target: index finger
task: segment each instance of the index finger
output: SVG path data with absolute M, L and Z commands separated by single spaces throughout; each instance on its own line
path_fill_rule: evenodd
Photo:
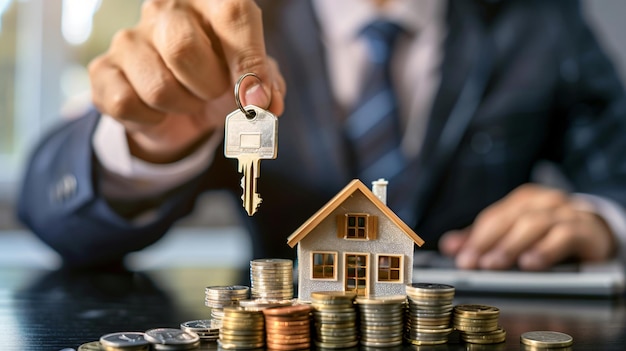
M 519 208 L 510 204 L 505 199 L 495 203 L 481 212 L 470 229 L 470 233 L 462 248 L 457 256 L 456 261 L 457 266 L 464 269 L 473 269 L 478 268 L 479 261 L 482 255 L 494 246 L 509 230 L 513 224 L 515 216 L 518 212 Z

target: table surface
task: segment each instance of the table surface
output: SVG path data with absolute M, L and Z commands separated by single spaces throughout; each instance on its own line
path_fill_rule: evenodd
M 2 350 L 12 351 L 77 349 L 82 343 L 98 340 L 101 335 L 119 331 L 143 331 L 158 327 L 179 327 L 181 322 L 198 319 L 210 319 L 210 310 L 204 306 L 204 290 L 206 286 L 238 284 L 248 281 L 246 273 L 230 268 L 177 268 L 135 272 L 86 272 L 46 271 L 39 269 L 1 267 L 0 272 L 0 344 Z M 521 350 L 520 335 L 526 331 L 547 330 L 565 332 L 574 338 L 573 350 L 623 350 L 626 343 L 626 309 L 623 297 L 607 299 L 471 295 L 456 295 L 454 303 L 475 303 L 496 306 L 501 310 L 500 324 L 507 332 L 507 343 L 482 347 L 481 350 Z M 450 343 L 439 347 L 424 348 L 430 350 L 467 350 L 466 344 Z

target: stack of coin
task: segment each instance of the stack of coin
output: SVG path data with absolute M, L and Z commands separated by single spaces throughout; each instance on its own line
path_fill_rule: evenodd
M 504 342 L 506 338 L 506 332 L 498 326 L 499 309 L 492 306 L 468 304 L 458 305 L 454 307 L 453 324 L 455 329 L 459 330 L 462 340 L 469 343 L 478 344 L 492 344 Z
M 267 348 L 272 350 L 291 351 L 305 349 L 309 349 L 311 345 L 311 333 L 310 324 L 312 307 L 309 305 L 302 304 L 300 305 L 287 306 L 264 309 L 263 312 L 265 317 L 266 339 Z
M 347 348 L 356 346 L 358 342 L 356 312 L 353 301 L 357 294 L 348 292 L 332 291 L 312 292 L 311 294 L 315 331 L 315 343 L 318 348 Z
M 152 344 L 152 350 L 166 350 L 170 351 L 175 350 L 189 350 L 196 349 L 200 344 L 199 336 L 194 333 L 187 332 L 180 329 L 170 328 L 154 328 L 156 329 L 151 329 L 145 332 L 145 339 Z
M 194 320 L 182 323 L 181 323 L 180 327 L 183 331 L 197 334 L 199 337 L 201 342 L 215 342 L 219 337 L 219 328 L 212 327 L 212 320 Z
M 413 345 L 434 345 L 447 343 L 449 334 L 453 331 L 450 323 L 453 306 L 452 302 L 455 294 L 455 288 L 451 285 L 428 283 L 414 283 L 406 286 L 406 291 L 408 298 L 408 304 L 405 339 Z
M 294 294 L 293 289 L 293 264 L 292 260 L 286 259 L 259 259 L 250 261 L 251 277 L 251 297 L 255 299 L 280 300 L 287 300 L 292 299 Z
M 252 299 L 248 300 L 241 300 L 238 305 L 245 310 L 254 311 L 261 311 L 270 308 L 285 306 L 289 306 L 293 305 L 296 301 L 295 299 L 287 300 L 278 300 L 256 299 Z
M 239 306 L 239 302 L 249 298 L 250 287 L 239 285 L 233 285 L 231 286 L 210 286 L 205 288 L 205 305 L 211 308 L 211 312 L 212 328 L 220 328 L 223 315 L 223 309 L 227 307 L 235 307 Z
M 402 295 L 396 295 L 394 296 L 381 296 L 359 297 L 355 300 L 358 308 L 360 319 L 360 341 L 361 345 L 371 347 L 391 347 L 401 345 L 403 340 L 404 322 L 404 315 L 406 300 L 406 296 Z
M 102 347 L 105 351 L 146 351 L 150 350 L 150 342 L 146 338 L 145 332 L 117 332 L 115 333 L 107 334 L 101 337 L 99 341 Z
M 224 309 L 224 316 L 222 322 L 222 328 L 220 329 L 218 343 L 222 349 L 230 350 L 260 348 L 265 345 L 265 329 L 263 312 L 259 311 L 249 311 L 239 307 L 228 307 Z
M 570 350 L 573 343 L 573 338 L 569 335 L 564 333 L 553 331 L 533 331 L 524 333 L 520 336 L 520 340 L 523 345 L 523 349 L 528 351 L 553 350 L 565 351 Z

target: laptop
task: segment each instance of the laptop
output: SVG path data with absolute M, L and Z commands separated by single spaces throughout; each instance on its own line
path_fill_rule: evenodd
M 415 252 L 414 261 L 413 282 L 427 282 L 453 285 L 456 291 L 470 293 L 523 294 L 585 296 L 612 297 L 624 293 L 626 286 L 625 274 L 623 264 L 618 261 L 613 261 L 601 263 L 577 263 L 557 265 L 549 271 L 541 272 L 526 272 L 518 270 L 500 271 L 472 270 L 460 270 L 455 268 L 453 260 L 438 253 L 437 252 Z

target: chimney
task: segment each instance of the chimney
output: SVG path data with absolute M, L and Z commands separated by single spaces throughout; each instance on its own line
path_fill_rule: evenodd
M 386 205 L 387 192 L 387 188 L 388 182 L 384 178 L 380 178 L 377 180 L 372 182 L 372 191 L 375 196 L 376 196 Z

